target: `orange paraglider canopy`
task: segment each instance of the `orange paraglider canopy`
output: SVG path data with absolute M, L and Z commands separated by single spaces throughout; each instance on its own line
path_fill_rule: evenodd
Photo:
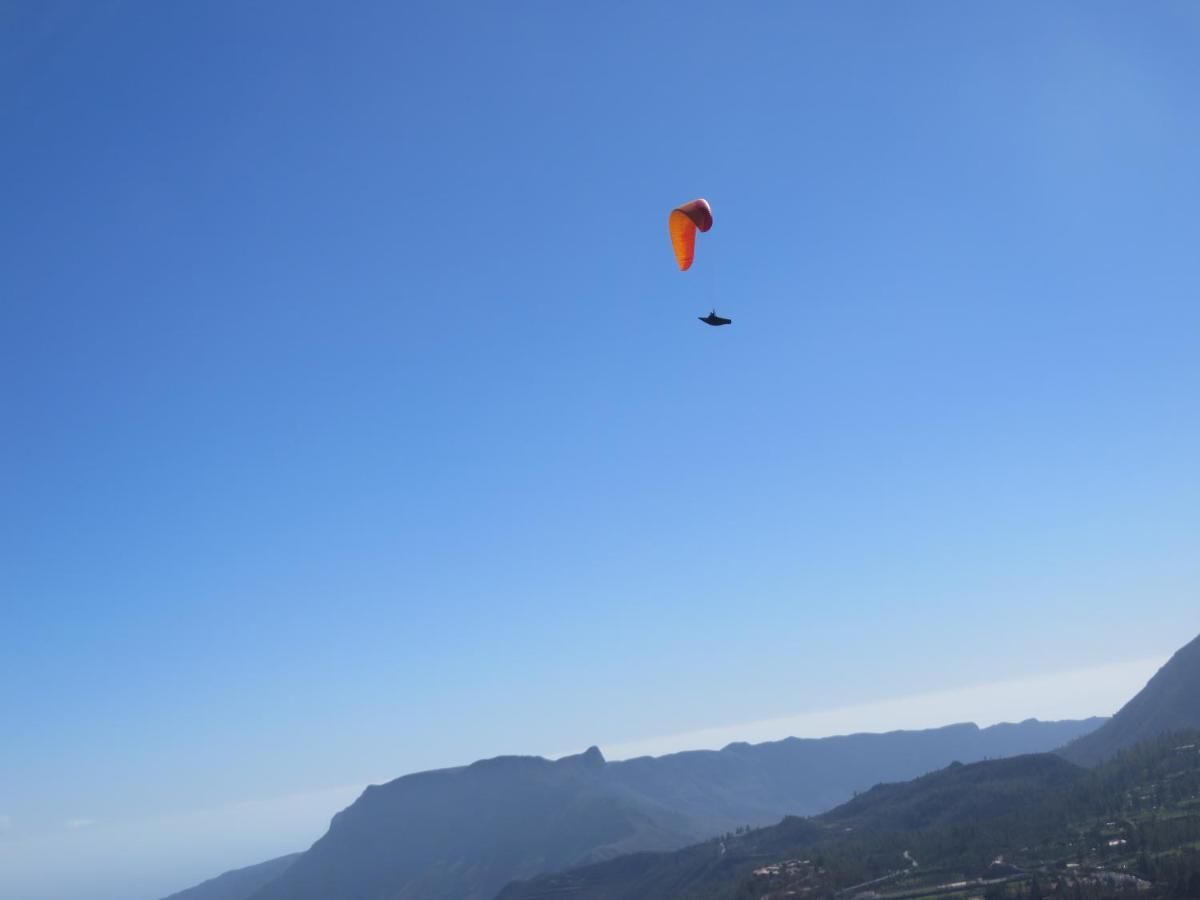
M 678 207 L 671 212 L 669 221 L 670 233 L 677 260 L 681 270 L 688 270 L 694 261 L 696 231 L 706 232 L 713 226 L 713 215 L 709 203 L 704 199 L 696 199 Z

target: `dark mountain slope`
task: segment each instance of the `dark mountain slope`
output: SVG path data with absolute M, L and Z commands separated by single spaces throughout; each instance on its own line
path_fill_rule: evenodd
M 1111 757 L 1118 751 L 1163 733 L 1181 729 L 1200 728 L 1200 636 L 1175 653 L 1136 696 L 1131 700 L 1107 723 L 1095 731 L 1074 741 L 1060 751 L 1067 760 L 1084 765 L 1095 765 Z
M 256 891 L 282 874 L 301 855 L 297 853 L 277 858 L 269 861 L 228 872 L 188 889 L 171 895 L 163 900 L 244 900 Z
M 1084 774 L 1084 770 L 1054 754 L 1043 753 L 965 765 L 956 762 L 944 769 L 907 782 L 878 785 L 819 818 L 825 824 L 849 827 L 859 831 L 885 831 L 934 827 L 1005 815 L 1047 790 L 1057 790 L 1073 783 Z

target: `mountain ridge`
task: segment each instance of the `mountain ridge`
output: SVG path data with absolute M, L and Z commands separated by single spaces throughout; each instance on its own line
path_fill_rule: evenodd
M 1052 749 L 1100 725 L 1101 718 L 1080 721 L 1003 723 L 985 728 L 962 722 L 936 729 L 854 734 L 815 739 L 793 738 L 759 744 L 734 742 L 719 750 L 701 750 L 607 762 L 597 748 L 553 761 L 533 756 L 495 757 L 459 767 L 416 773 L 368 788 L 355 803 L 335 815 L 327 833 L 278 879 L 253 893 L 253 900 L 324 900 L 332 895 L 349 900 L 489 900 L 510 881 L 641 851 L 676 849 L 737 827 L 774 823 L 788 813 L 807 814 L 827 809 L 880 781 L 910 778 L 959 759 L 968 760 Z
M 838 808 L 847 814 L 867 801 L 854 794 L 878 798 L 927 788 L 903 786 L 911 779 L 938 770 L 945 785 L 964 774 L 949 764 L 1042 753 L 1041 762 L 1014 764 L 1055 768 L 1092 765 L 1152 736 L 1200 725 L 1200 636 L 1181 648 L 1112 719 L 1094 718 L 1082 721 L 1001 723 L 982 729 L 970 722 L 935 729 L 842 735 L 817 739 L 791 738 L 758 744 L 732 742 L 719 750 L 696 750 L 608 762 L 597 747 L 553 761 L 534 756 L 498 756 L 465 766 L 415 773 L 367 788 L 355 802 L 334 816 L 327 833 L 271 881 L 248 894 L 226 900 L 488 900 L 507 885 L 617 859 L 617 866 L 655 865 L 653 854 L 684 849 L 713 836 L 780 821 L 799 839 L 809 832 L 814 820 L 799 817 Z M 917 806 L 900 825 L 914 827 L 936 821 L 945 810 Z M 1003 804 L 1004 797 L 981 795 L 982 802 Z M 211 900 L 174 895 L 166 900 Z M 1004 773 L 1003 765 L 985 771 Z

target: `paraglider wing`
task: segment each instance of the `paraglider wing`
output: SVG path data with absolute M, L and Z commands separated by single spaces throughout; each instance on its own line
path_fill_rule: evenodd
M 709 203 L 703 199 L 697 199 L 684 204 L 673 210 L 670 215 L 669 225 L 672 242 L 680 270 L 685 271 L 690 268 L 694 260 L 696 231 L 706 232 L 713 226 L 713 215 Z

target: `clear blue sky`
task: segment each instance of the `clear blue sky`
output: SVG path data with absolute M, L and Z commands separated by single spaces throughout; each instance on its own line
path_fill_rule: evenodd
M 28 3 L 0 4 L 0 385 L 4 428 L 0 451 L 0 849 L 88 818 L 95 826 L 360 781 L 501 752 L 544 752 L 648 738 L 921 692 L 1166 654 L 1200 631 L 1200 53 L 1200 7 L 1193 3 L 494 3 Z M 690 273 L 676 271 L 665 227 L 670 208 L 702 195 L 717 216 Z M 734 326 L 710 330 L 695 320 L 715 304 Z

